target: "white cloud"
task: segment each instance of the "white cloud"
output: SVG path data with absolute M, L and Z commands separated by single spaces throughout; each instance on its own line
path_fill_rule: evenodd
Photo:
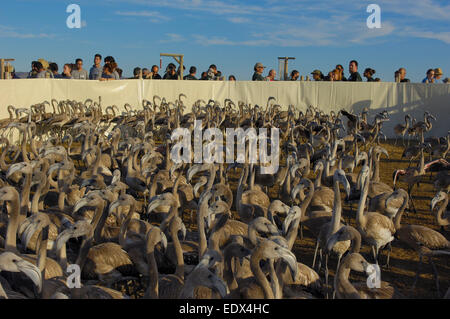
M 115 14 L 120 16 L 131 17 L 141 17 L 150 18 L 149 21 L 155 23 L 163 21 L 168 21 L 171 19 L 170 18 L 156 11 L 116 11 Z
M 231 18 L 226 19 L 230 22 L 238 24 L 246 23 L 250 22 L 250 19 L 242 17 L 229 17 Z
M 170 33 L 166 33 L 166 39 L 162 40 L 159 41 L 162 43 L 168 43 L 181 42 L 185 41 L 185 40 L 182 35 L 178 34 Z
M 19 31 L 15 28 L 7 26 L 0 25 L 0 38 L 7 38 L 26 39 L 47 38 L 54 38 L 55 36 L 54 34 L 42 33 L 36 34 L 38 33 L 24 33 Z

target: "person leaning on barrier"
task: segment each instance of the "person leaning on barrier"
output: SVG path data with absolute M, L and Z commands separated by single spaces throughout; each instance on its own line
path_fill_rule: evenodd
M 164 74 L 163 79 L 166 80 L 178 80 L 178 74 L 177 76 L 176 66 L 173 64 L 169 65 L 167 69 L 167 72 Z
M 185 78 L 182 79 L 187 80 L 199 80 L 195 77 L 197 70 L 198 69 L 194 66 L 191 66 L 189 70 L 189 74 L 183 77 Z
M 116 78 L 114 75 L 114 70 L 117 66 L 118 65 L 114 62 L 109 62 L 111 63 L 106 63 L 103 68 L 103 72 L 101 78 L 98 80 L 103 81 L 107 81 L 116 80 Z
M 429 69 L 426 74 L 427 75 L 425 79 L 423 79 L 422 83 L 435 83 L 434 73 L 434 69 Z
M 262 75 L 262 74 L 264 70 L 265 66 L 262 65 L 264 64 L 257 62 L 254 67 L 254 71 L 255 71 L 252 77 L 252 81 L 265 81 L 265 79 Z
M 117 64 L 115 60 L 112 56 L 108 56 L 104 58 L 104 62 L 106 66 L 107 63 L 114 63 L 114 67 L 112 69 L 113 71 L 112 75 L 113 75 L 115 80 L 119 80 L 120 78 L 120 76 L 116 69 L 117 68 Z
M 103 71 L 102 67 L 101 66 L 102 56 L 99 54 L 95 54 L 94 59 L 94 64 L 91 68 L 89 74 L 89 79 L 92 80 L 99 80 Z

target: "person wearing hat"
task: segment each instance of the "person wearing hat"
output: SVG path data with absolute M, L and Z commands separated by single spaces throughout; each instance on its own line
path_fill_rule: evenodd
M 264 64 L 257 62 L 254 67 L 254 71 L 255 71 L 252 77 L 252 81 L 265 81 L 264 76 L 263 78 L 262 74 L 264 70 L 265 66 L 262 65 Z
M 36 64 L 37 72 L 38 72 L 36 78 L 53 78 L 53 75 L 51 71 L 45 69 L 41 62 L 38 61 Z M 48 67 L 48 62 L 47 65 Z
M 442 69 L 440 68 L 436 68 L 435 70 L 434 68 L 435 78 L 435 83 L 438 83 L 438 80 L 442 80 L 441 79 L 443 75 Z
M 323 81 L 324 76 L 323 75 L 321 71 L 319 70 L 314 70 L 314 71 L 310 73 L 313 75 L 313 80 L 318 81 Z

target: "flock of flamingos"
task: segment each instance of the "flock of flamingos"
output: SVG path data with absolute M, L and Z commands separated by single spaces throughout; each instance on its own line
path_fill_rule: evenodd
M 190 108 L 185 105 L 182 93 L 174 103 L 155 95 L 152 101 L 144 100 L 141 106 L 126 105 L 121 113 L 116 105 L 104 107 L 101 101 L 48 101 L 25 108 L 7 107 L 10 117 L 0 121 L 0 299 L 151 298 L 301 298 L 402 298 L 414 296 L 400 292 L 395 281 L 376 281 L 390 266 L 392 246 L 406 245 L 409 254 L 418 256 L 417 270 L 411 290 L 424 279 L 419 276 L 425 267 L 433 272 L 437 297 L 450 298 L 450 288 L 443 285 L 435 263 L 446 264 L 450 255 L 448 195 L 450 188 L 449 163 L 450 135 L 430 138 L 434 116 L 426 111 L 422 120 L 405 115 L 405 122 L 395 126 L 396 144 L 404 149 L 402 157 L 409 161 L 409 167 L 388 172 L 393 178 L 388 184 L 381 181 L 382 161 L 390 155 L 383 145 L 383 123 L 390 119 L 387 112 L 372 114 L 366 109 L 359 114 L 343 111 L 327 114 L 312 106 L 302 110 L 291 106 L 284 108 L 271 98 L 262 106 L 230 101 L 198 100 Z M 176 128 L 194 129 L 194 121 L 202 119 L 203 129 L 217 128 L 225 133 L 226 128 L 280 128 L 280 167 L 275 174 L 262 174 L 260 165 L 248 162 L 241 164 L 176 164 L 170 156 L 173 145 L 171 134 Z M 416 212 L 412 191 L 420 194 L 420 185 L 425 182 L 432 183 L 436 195 L 429 199 L 428 213 L 434 216 L 435 225 L 431 227 L 406 223 L 404 216 Z M 313 238 L 316 244 L 312 263 L 304 264 L 297 247 L 301 247 L 306 237 Z M 375 279 L 375 287 L 352 276 L 358 273 Z M 352 207 L 350 212 L 343 208 L 344 204 Z

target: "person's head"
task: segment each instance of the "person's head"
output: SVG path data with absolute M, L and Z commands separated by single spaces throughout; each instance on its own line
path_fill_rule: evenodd
M 135 78 L 139 78 L 139 77 L 141 73 L 141 69 L 140 67 L 136 67 L 135 69 L 134 67 L 133 74 Z
M 438 68 L 434 69 L 435 80 L 436 79 L 440 79 L 442 77 L 443 73 L 441 69 L 442 68 Z
M 430 80 L 434 78 L 435 73 L 434 69 L 429 69 L 427 72 L 427 76 L 429 80 L 430 78 Z
M 314 80 L 321 80 L 322 78 L 322 72 L 319 70 L 315 70 L 311 73 L 312 75 Z
M 350 73 L 354 73 L 358 71 L 358 62 L 356 60 L 352 60 L 351 62 L 350 60 L 349 67 L 349 71 Z
M 103 73 L 108 74 L 106 75 L 111 75 L 113 72 L 114 71 L 113 68 L 110 63 L 106 63 L 103 68 Z
M 72 65 L 70 64 L 65 64 L 63 68 L 63 74 L 70 75 L 72 70 Z
M 447 84 L 450 84 L 450 77 L 449 79 L 448 77 L 444 79 L 443 82 Z
M 76 64 L 75 62 L 77 69 L 78 70 L 82 70 L 83 62 L 83 60 L 79 58 L 75 60 Z
M 374 81 L 377 82 L 381 82 L 381 79 L 379 78 L 375 78 Z
M 35 65 L 37 71 L 40 72 L 44 70 L 44 68 L 42 64 L 42 63 L 37 61 Z
M 336 65 L 335 69 L 336 69 L 343 74 L 344 72 L 344 67 L 342 65 L 338 64 L 339 65 Z
M 151 69 L 151 73 L 152 72 L 155 74 L 157 74 L 159 70 L 159 67 L 157 65 L 153 65 Z
M 295 70 L 294 69 L 291 73 L 291 79 L 296 80 L 297 80 L 300 74 L 299 75 L 299 71 Z
M 229 81 L 236 81 L 236 79 L 234 75 L 230 75 L 228 78 Z
M 115 67 L 115 69 L 117 72 L 119 76 L 120 79 L 122 76 L 123 70 L 117 67 Z
M 213 71 L 216 72 L 217 70 L 217 69 L 216 65 L 212 64 L 213 65 L 210 65 L 209 69 L 215 70 Z
M 272 69 L 271 69 L 268 74 L 269 78 L 274 79 L 275 79 L 276 75 L 276 70 Z
M 371 78 L 376 72 L 375 70 L 370 68 L 366 68 L 363 75 L 364 76 L 367 78 Z
M 169 63 L 166 69 L 166 73 L 167 72 L 171 73 L 172 68 L 174 70 L 176 70 L 176 68 L 175 64 L 171 63 Z
M 168 73 L 171 75 L 175 75 L 176 73 L 176 66 L 172 64 L 173 65 L 169 66 Z
M 191 66 L 189 70 L 189 74 L 191 75 L 195 75 L 197 70 L 195 66 Z
M 147 68 L 143 68 L 142 71 L 143 77 L 146 77 L 150 72 Z
M 58 66 L 57 64 L 52 62 L 53 63 L 49 63 L 49 70 L 54 74 L 56 74 L 58 71 Z
M 109 63 L 108 63 L 112 71 L 113 72 L 118 69 L 118 66 L 116 62 L 111 62 Z
M 38 71 L 37 66 L 38 61 L 32 61 L 31 66 L 32 70 L 34 71 Z
M 104 59 L 104 63 L 108 63 L 115 62 L 115 59 L 111 56 L 106 56 Z
M 257 62 L 259 63 L 256 63 L 254 67 L 254 71 L 260 74 L 262 74 L 264 70 L 265 66 L 262 65 L 264 64 Z
M 205 70 L 203 73 L 202 71 L 201 78 L 203 80 L 207 79 L 207 73 Z
M 406 69 L 402 67 L 402 68 L 399 69 L 398 72 L 400 79 L 401 80 L 405 79 L 406 75 Z
M 99 54 L 95 54 L 94 60 L 94 64 L 97 66 L 99 66 L 101 64 L 102 56 Z
M 333 81 L 342 81 L 342 70 L 336 68 L 336 69 L 333 70 L 331 74 L 331 79 L 332 77 Z

